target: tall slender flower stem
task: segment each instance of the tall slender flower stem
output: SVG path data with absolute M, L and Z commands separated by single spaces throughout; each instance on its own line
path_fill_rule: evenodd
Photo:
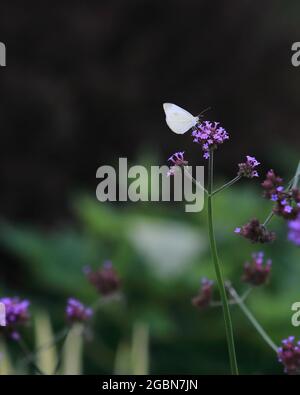
M 274 215 L 275 215 L 273 211 L 271 211 L 266 219 L 263 224 L 264 227 L 270 222 Z
M 202 191 L 206 194 L 208 194 L 208 192 L 203 185 L 196 180 L 191 174 L 189 171 L 189 170 L 188 166 L 184 166 L 183 169 L 184 169 L 184 173 L 189 180 L 190 180 L 195 184 L 198 189 Z
M 276 353 L 278 352 L 278 348 L 276 345 L 255 318 L 245 304 L 243 300 L 237 293 L 233 287 L 228 283 L 226 286 L 232 298 L 235 300 L 237 304 L 245 315 L 249 320 L 257 331 L 265 341 Z
M 238 181 L 242 178 L 241 176 L 237 176 L 231 180 L 230 181 L 219 188 L 212 192 L 212 196 L 225 189 L 229 187 Z
M 234 339 L 231 319 L 229 307 L 223 278 L 222 269 L 219 262 L 214 232 L 213 221 L 212 193 L 213 185 L 213 150 L 211 150 L 209 159 L 208 180 L 208 219 L 209 235 L 211 251 L 218 284 L 219 289 L 222 303 L 224 320 L 225 326 L 226 334 L 229 356 L 230 361 L 231 373 L 238 376 L 238 370 L 236 358 Z
M 27 345 L 23 339 L 21 337 L 17 342 L 19 346 L 25 357 L 29 354 L 29 349 Z M 44 374 L 41 370 L 36 364 L 33 360 L 29 360 L 29 361 L 31 365 L 35 370 L 37 374 L 41 375 L 45 375 Z
M 292 186 L 292 188 L 297 188 L 297 186 L 300 180 L 300 161 L 299 161 L 296 171 L 295 175 L 293 179 Z
M 252 288 L 249 288 L 240 298 L 244 303 L 245 301 L 251 292 L 252 290 Z M 212 301 L 210 305 L 210 307 L 222 307 L 222 302 L 216 301 Z M 232 297 L 232 300 L 228 300 L 228 304 L 231 305 L 236 305 L 239 303 L 234 299 Z
M 57 361 L 53 374 L 54 375 L 56 375 L 57 374 L 62 362 L 62 358 L 66 342 L 71 329 L 68 329 L 65 333 L 63 338 L 61 339 L 62 343 L 61 348 Z
M 44 351 L 53 346 L 66 336 L 65 335 L 68 330 L 68 328 L 66 327 L 64 328 L 56 334 L 52 340 L 45 343 L 38 347 L 35 351 L 26 353 L 25 357 L 22 360 L 22 362 L 29 363 L 32 361 L 34 361 L 37 356 L 40 352 Z

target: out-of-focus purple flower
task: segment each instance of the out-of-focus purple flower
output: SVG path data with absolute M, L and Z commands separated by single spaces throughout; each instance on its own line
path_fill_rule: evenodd
M 288 226 L 289 230 L 288 235 L 288 239 L 295 244 L 295 245 L 300 246 L 300 214 L 298 214 L 298 217 L 294 220 L 288 222 Z
M 277 196 L 278 192 L 282 192 L 284 190 L 283 185 L 283 179 L 275 174 L 274 170 L 272 169 L 267 172 L 266 179 L 261 183 L 262 187 L 264 190 L 264 195 L 267 199 L 271 199 L 273 197 Z
M 202 280 L 201 278 L 201 286 L 199 292 L 199 294 L 192 299 L 192 304 L 196 307 L 200 309 L 202 309 L 209 306 L 212 300 L 213 287 L 214 283 L 212 280 L 208 280 L 207 278 L 203 278 Z
M 66 315 L 67 321 L 71 323 L 80 322 L 85 322 L 89 320 L 92 317 L 93 313 L 92 309 L 83 305 L 81 302 L 74 298 L 69 298 L 67 302 L 66 311 Z
M 98 292 L 104 296 L 107 296 L 117 292 L 121 286 L 121 282 L 119 277 L 117 273 L 113 267 L 111 261 L 106 261 L 100 269 L 96 271 L 92 271 L 91 267 L 84 267 L 84 271 L 90 283 L 96 288 Z
M 276 205 L 274 206 L 273 211 L 276 215 L 283 217 L 285 219 L 292 220 L 296 219 L 300 211 L 300 193 L 298 189 L 295 189 L 287 191 L 281 189 L 275 194 L 273 194 L 271 200 L 275 201 Z
M 204 121 L 204 122 L 197 124 L 193 129 L 192 133 L 193 141 L 201 145 L 204 152 L 204 158 L 208 160 L 210 153 L 209 155 L 210 150 L 215 149 L 226 140 L 229 139 L 229 135 L 225 129 L 219 125 L 219 122 Z
M 244 272 L 241 280 L 254 286 L 258 286 L 266 283 L 269 278 L 271 269 L 272 262 L 269 258 L 264 265 L 264 252 L 259 252 L 253 254 L 251 263 L 246 262 L 244 266 Z
M 297 188 L 290 190 L 285 190 L 282 184 L 283 182 L 282 178 L 276 175 L 273 170 L 269 170 L 267 174 L 266 178 L 262 184 L 264 191 L 264 197 L 265 197 L 276 203 L 272 211 L 277 215 L 283 217 L 284 219 L 291 220 L 295 219 L 300 211 L 300 192 Z
M 295 341 L 295 337 L 293 336 L 288 337 L 290 338 L 285 339 L 282 341 L 282 345 L 278 350 L 278 358 L 279 362 L 283 364 L 285 373 L 290 374 L 299 374 L 300 372 L 300 341 L 296 342 Z
M 248 239 L 254 243 L 265 243 L 272 242 L 276 237 L 275 233 L 271 231 L 269 231 L 255 218 L 253 219 L 252 219 L 246 224 L 241 227 L 239 227 L 235 229 L 235 233 L 240 235 L 247 239 Z
M 186 166 L 188 165 L 188 161 L 185 160 L 184 155 L 184 151 L 180 152 L 177 152 L 172 155 L 171 156 L 168 160 L 171 164 L 171 166 L 167 174 L 167 176 L 172 176 L 175 174 L 176 170 L 177 167 Z
M 6 320 L 6 326 L 2 330 L 7 333 L 10 338 L 14 340 L 20 340 L 20 335 L 18 329 L 22 325 L 26 324 L 29 318 L 29 311 L 28 311 L 30 303 L 28 300 L 22 300 L 17 297 L 9 298 L 11 297 L 5 297 L 1 299 L 0 298 L 0 302 L 4 304 L 5 308 Z
M 241 163 L 238 165 L 239 169 L 238 174 L 239 176 L 244 177 L 251 178 L 258 177 L 258 174 L 256 170 L 254 169 L 261 163 L 257 161 L 255 157 L 252 157 L 247 155 L 246 158 L 246 162 Z

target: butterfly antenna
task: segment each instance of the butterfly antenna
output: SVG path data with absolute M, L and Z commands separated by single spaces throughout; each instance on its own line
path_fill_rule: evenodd
M 202 111 L 201 112 L 201 113 L 196 116 L 200 117 L 206 112 L 212 109 L 211 107 L 208 107 Z

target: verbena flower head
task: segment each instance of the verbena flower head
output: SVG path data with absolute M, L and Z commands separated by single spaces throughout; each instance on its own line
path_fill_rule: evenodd
M 288 235 L 288 239 L 295 244 L 295 245 L 300 246 L 300 213 L 299 213 L 296 219 L 288 222 L 288 226 L 289 230 Z
M 73 323 L 78 322 L 82 322 L 82 323 L 87 321 L 92 317 L 93 313 L 92 309 L 83 305 L 81 302 L 74 298 L 69 298 L 67 302 L 66 311 L 66 317 L 68 322 Z
M 277 215 L 282 217 L 285 219 L 291 220 L 296 219 L 298 215 L 300 212 L 300 203 L 295 200 L 293 196 L 293 191 L 284 192 L 282 191 L 274 195 L 272 200 L 276 201 L 276 203 L 273 209 L 273 212 Z
M 0 298 L 0 302 L 4 304 L 5 308 L 6 316 L 6 325 L 4 328 L 5 333 L 7 333 L 10 338 L 14 340 L 20 340 L 20 335 L 18 329 L 22 325 L 26 324 L 29 318 L 29 311 L 28 311 L 30 303 L 28 300 L 22 300 L 17 297 L 9 298 L 11 297 L 5 297 L 1 299 Z
M 90 267 L 85 267 L 84 271 L 90 283 L 96 288 L 98 292 L 104 296 L 108 296 L 115 293 L 119 290 L 121 286 L 121 282 L 119 277 L 117 273 L 113 267 L 111 261 L 106 261 L 101 268 L 97 271 L 92 271 Z
M 258 177 L 258 174 L 256 170 L 254 169 L 261 163 L 257 161 L 255 157 L 252 157 L 247 155 L 246 158 L 246 162 L 241 163 L 238 165 L 239 167 L 238 175 L 242 177 L 251 178 Z
M 184 151 L 180 152 L 177 152 L 172 155 L 168 160 L 171 164 L 171 166 L 167 174 L 169 176 L 170 176 L 174 175 L 177 167 L 185 166 L 189 164 L 188 163 L 185 159 L 184 156 Z
M 204 121 L 204 122 L 196 124 L 192 131 L 193 141 L 201 145 L 204 152 L 203 158 L 208 159 L 210 154 L 210 150 L 215 149 L 226 140 L 229 139 L 229 135 L 225 129 L 219 125 L 219 122 Z
M 270 169 L 267 173 L 266 178 L 261 185 L 263 185 L 262 186 L 264 190 L 264 196 L 268 199 L 270 199 L 277 194 L 278 190 L 283 190 L 283 179 L 275 174 L 274 170 Z
M 213 287 L 214 283 L 212 280 L 208 280 L 207 278 L 203 278 L 201 281 L 201 286 L 199 292 L 199 294 L 192 299 L 192 304 L 196 307 L 200 309 L 204 308 L 209 306 L 212 300 Z
M 290 374 L 299 374 L 300 372 L 300 341 L 296 342 L 295 341 L 295 337 L 293 336 L 288 337 L 290 338 L 285 339 L 282 341 L 282 345 L 278 350 L 278 358 L 279 362 L 283 364 L 285 373 Z
M 244 272 L 241 280 L 254 286 L 258 286 L 266 283 L 269 278 L 271 269 L 272 262 L 269 258 L 264 265 L 264 252 L 259 252 L 253 254 L 251 263 L 246 262 L 244 266 Z
M 283 181 L 281 177 L 276 176 L 273 170 L 270 170 L 267 174 L 265 181 L 261 184 L 264 190 L 264 196 L 274 202 L 276 203 L 272 211 L 277 215 L 282 217 L 285 219 L 291 220 L 295 219 L 300 211 L 300 192 L 297 188 L 290 190 L 285 190 L 283 186 Z
M 240 235 L 248 239 L 254 243 L 265 243 L 272 242 L 276 237 L 275 233 L 271 231 L 268 231 L 265 226 L 264 226 L 255 218 L 253 219 L 252 219 L 246 224 L 241 227 L 239 227 L 235 229 L 235 233 Z

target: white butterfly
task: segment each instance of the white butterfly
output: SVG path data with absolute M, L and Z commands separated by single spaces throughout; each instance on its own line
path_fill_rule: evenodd
M 199 120 L 198 116 L 194 116 L 190 113 L 182 108 L 174 104 L 170 103 L 163 103 L 163 107 L 166 117 L 166 122 L 170 129 L 174 132 L 178 134 L 183 134 L 196 125 Z

